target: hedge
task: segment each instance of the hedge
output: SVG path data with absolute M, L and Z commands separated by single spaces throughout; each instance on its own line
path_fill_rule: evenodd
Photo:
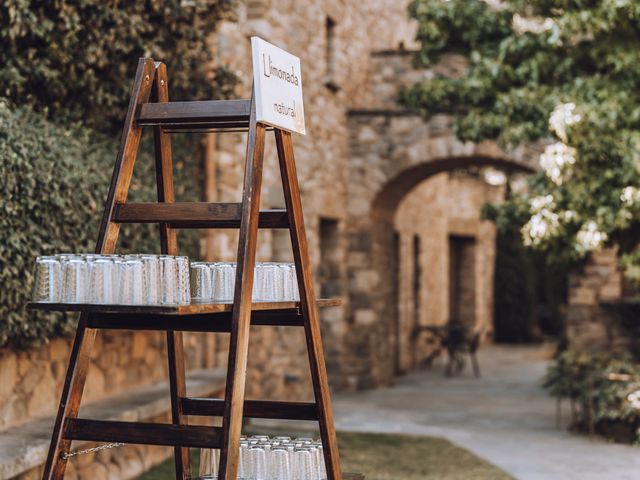
M 0 345 L 23 346 L 66 333 L 73 324 L 74 316 L 28 312 L 24 308 L 31 294 L 34 260 L 36 256 L 61 252 L 91 252 L 94 248 L 105 197 L 118 148 L 117 142 L 80 125 L 60 126 L 28 108 L 13 109 L 7 99 L 0 99 L 0 182 L 1 188 L 0 215 L 0 340 Z M 136 165 L 130 198 L 139 201 L 152 201 L 156 198 L 151 150 L 143 149 Z M 142 225 L 122 230 L 119 251 L 159 251 L 159 242 L 156 226 Z M 189 181 L 183 200 L 195 200 L 200 195 L 193 165 L 176 163 L 176 182 Z M 198 252 L 198 236 L 193 232 L 180 237 L 182 249 L 192 256 Z M 186 144 L 175 147 L 176 155 L 188 155 L 189 148 Z M 152 145 L 152 138 L 143 138 L 143 145 Z
M 63 115 L 103 129 L 119 131 L 129 97 L 130 83 L 134 76 L 138 56 L 149 56 L 168 63 L 171 99 L 208 99 L 229 96 L 235 84 L 235 77 L 229 70 L 219 65 L 214 68 L 215 58 L 209 40 L 219 22 L 233 14 L 235 0 L 121 0 L 108 2 L 101 0 L 7 0 L 0 4 L 0 96 L 7 97 L 16 105 L 29 104 L 56 117 Z

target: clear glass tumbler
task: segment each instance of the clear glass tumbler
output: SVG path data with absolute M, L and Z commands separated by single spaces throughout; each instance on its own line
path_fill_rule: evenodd
M 240 445 L 240 449 L 238 469 L 238 480 L 249 480 L 249 443 L 247 439 L 241 440 Z
M 160 304 L 166 304 L 173 305 L 178 303 L 177 282 L 176 282 L 178 269 L 175 257 L 164 255 L 159 257 L 160 289 Z
M 257 263 L 254 270 L 254 283 L 252 293 L 252 302 L 259 302 L 264 300 L 265 294 L 264 282 L 265 274 L 264 263 Z
M 295 467 L 294 478 L 297 480 L 313 480 L 313 472 L 312 453 L 308 447 L 304 446 L 303 447 L 299 447 L 294 450 L 294 459 Z
M 321 441 L 316 441 L 312 444 L 315 448 L 318 459 L 319 477 L 320 480 L 327 480 L 327 475 L 326 466 L 325 462 L 324 455 L 323 445 Z
M 190 269 L 190 262 L 188 256 L 176 256 L 177 273 L 176 281 L 177 283 L 177 293 L 176 302 L 182 305 L 190 303 L 191 294 L 190 293 L 190 283 L 189 279 Z
M 63 274 L 62 301 L 66 303 L 84 303 L 87 299 L 88 287 L 89 283 L 87 262 L 82 258 L 78 256 L 73 256 L 63 260 L 62 266 Z
M 294 266 L 291 264 L 280 264 L 279 267 L 281 269 L 282 283 L 282 301 L 294 301 L 294 284 L 296 283 Z
M 160 304 L 160 270 L 159 257 L 156 255 L 140 255 L 140 259 L 143 263 L 143 271 L 146 295 L 145 304 L 151 305 Z
M 53 256 L 41 256 L 36 258 L 36 266 L 32 297 L 34 302 L 58 302 L 61 298 L 62 282 L 62 268 L 60 260 Z
M 292 476 L 290 456 L 288 451 L 285 447 L 277 446 L 272 449 L 271 456 L 271 464 L 269 480 L 295 480 Z
M 264 447 L 258 445 L 249 447 L 248 461 L 249 460 L 249 478 L 252 480 L 269 480 L 267 475 L 267 453 Z
M 118 262 L 118 289 L 117 302 L 122 305 L 141 305 L 145 303 L 145 290 L 143 270 L 143 262 L 139 259 L 131 259 Z
M 212 270 L 209 265 L 205 263 L 191 263 L 191 292 L 192 298 L 201 301 L 213 300 Z
M 200 450 L 199 479 L 204 480 L 218 480 L 218 470 L 220 455 L 219 449 L 207 449 L 205 448 Z
M 233 299 L 235 285 L 236 267 L 233 263 L 224 262 L 216 264 L 215 269 L 216 270 L 214 284 L 215 282 L 215 300 L 219 302 L 231 302 Z
M 100 257 L 95 257 L 88 263 L 89 275 L 89 293 L 87 301 L 91 303 L 100 304 L 111 304 L 115 302 L 117 281 L 116 272 L 116 264 L 110 258 Z

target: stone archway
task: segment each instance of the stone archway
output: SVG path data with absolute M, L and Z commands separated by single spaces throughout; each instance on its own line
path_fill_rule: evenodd
M 396 306 L 394 302 L 394 286 L 395 258 L 393 254 L 394 236 L 394 215 L 402 199 L 415 187 L 429 177 L 438 173 L 473 166 L 493 166 L 507 171 L 530 172 L 537 168 L 537 154 L 524 148 L 506 154 L 490 141 L 480 144 L 459 142 L 453 135 L 449 117 L 440 116 L 427 123 L 418 115 L 400 111 L 357 111 L 350 114 L 349 121 L 352 155 L 349 160 L 348 243 L 348 266 L 349 276 L 347 334 L 344 346 L 344 373 L 349 388 L 369 388 L 390 384 L 395 374 L 393 341 Z

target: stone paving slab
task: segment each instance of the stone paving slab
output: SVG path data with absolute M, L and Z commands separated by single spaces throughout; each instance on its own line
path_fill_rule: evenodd
M 29 422 L 0 432 L 0 480 L 8 479 L 27 471 L 44 463 L 49 444 L 54 421 L 53 416 Z M 167 382 L 161 382 L 123 395 L 119 395 L 81 408 L 79 417 L 105 420 L 140 421 L 162 415 L 170 410 L 169 386 Z M 224 387 L 226 371 L 222 369 L 190 372 L 187 377 L 187 390 L 191 396 L 207 396 L 221 391 Z M 87 442 L 73 442 L 73 448 L 77 449 Z
M 483 377 L 476 380 L 467 370 L 462 377 L 444 378 L 442 365 L 436 365 L 432 371 L 413 373 L 399 379 L 395 386 L 390 389 L 334 395 L 334 406 L 337 428 L 343 430 L 427 435 L 444 437 L 480 456 L 521 480 L 640 480 L 640 447 L 612 444 L 605 441 L 567 432 L 566 426 L 558 430 L 555 421 L 555 401 L 540 387 L 548 362 L 549 350 L 542 347 L 513 347 L 491 346 L 480 350 L 480 361 Z M 565 422 L 569 416 L 568 407 L 565 406 Z

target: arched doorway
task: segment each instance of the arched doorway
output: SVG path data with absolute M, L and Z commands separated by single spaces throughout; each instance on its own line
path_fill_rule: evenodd
M 426 179 L 439 173 L 472 167 L 492 166 L 510 172 L 531 172 L 537 168 L 537 154 L 524 150 L 506 153 L 490 142 L 479 144 L 459 142 L 449 129 L 445 135 L 433 136 L 433 126 L 416 115 L 399 112 L 379 112 L 368 115 L 358 112 L 350 121 L 350 128 L 353 133 L 351 147 L 353 154 L 349 161 L 349 178 L 348 265 L 349 277 L 347 330 L 344 348 L 346 385 L 352 388 L 369 388 L 391 384 L 398 368 L 397 351 L 397 286 L 396 282 L 398 238 L 394 228 L 394 216 L 402 199 L 414 188 Z

